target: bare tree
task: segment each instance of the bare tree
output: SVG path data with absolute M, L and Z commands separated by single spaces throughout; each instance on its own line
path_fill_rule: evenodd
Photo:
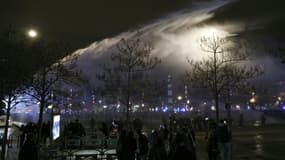
M 22 40 L 18 37 L 18 33 L 10 26 L 0 37 L 1 44 L 0 47 L 1 54 L 0 55 L 1 63 L 0 72 L 1 76 L 0 93 L 1 103 L 3 103 L 2 109 L 6 117 L 5 122 L 4 133 L 2 138 L 3 142 L 1 145 L 2 148 L 1 153 L 1 159 L 5 159 L 6 148 L 8 143 L 8 132 L 10 117 L 10 111 L 21 101 L 19 97 L 23 93 L 24 85 L 24 80 L 27 76 L 30 71 L 26 64 L 27 63 L 24 59 L 24 44 Z
M 106 63 L 103 67 L 103 72 L 97 75 L 98 79 L 103 81 L 105 85 L 105 91 L 109 94 L 119 98 L 120 103 L 125 104 L 127 111 L 127 121 L 130 117 L 129 114 L 132 104 L 135 100 L 135 97 L 142 93 L 142 88 L 145 88 L 148 83 L 144 78 L 143 73 L 152 69 L 161 61 L 158 58 L 151 55 L 152 47 L 148 44 L 142 41 L 138 37 L 133 39 L 121 39 L 117 46 L 117 50 L 111 54 L 111 63 L 109 63 L 107 67 Z
M 51 94 L 56 90 L 57 90 L 56 85 L 60 83 L 63 84 L 73 83 L 79 75 L 75 71 L 73 67 L 75 63 L 76 57 L 72 55 L 71 56 L 67 56 L 67 53 L 63 53 L 62 49 L 60 45 L 56 43 L 48 43 L 43 42 L 34 45 L 32 49 L 34 55 L 33 59 L 37 61 L 37 65 L 38 69 L 36 73 L 32 77 L 30 81 L 29 88 L 26 93 L 36 100 L 39 104 L 39 117 L 37 126 L 38 132 L 37 142 L 40 142 L 42 124 L 43 120 L 43 113 L 49 102 Z M 60 59 L 64 57 L 69 57 L 68 58 Z
M 216 115 L 216 120 L 219 121 L 219 103 L 220 97 L 223 92 L 229 95 L 231 91 L 247 83 L 251 78 L 255 77 L 261 73 L 261 70 L 257 66 L 248 64 L 249 58 L 246 46 L 242 43 L 235 42 L 233 39 L 225 38 L 214 35 L 210 37 L 202 37 L 200 40 L 200 47 L 203 52 L 208 53 L 207 58 L 199 61 L 195 61 L 188 59 L 189 64 L 192 66 L 189 72 L 187 72 L 186 77 L 191 83 L 195 87 L 203 88 L 207 88 L 210 92 L 213 97 L 215 103 Z M 230 103 L 228 98 L 226 103 Z

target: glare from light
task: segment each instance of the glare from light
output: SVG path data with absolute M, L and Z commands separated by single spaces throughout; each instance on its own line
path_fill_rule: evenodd
M 236 105 L 236 109 L 239 110 L 241 109 L 240 105 Z
M 218 30 L 217 29 L 213 27 L 214 28 L 209 28 L 205 30 L 205 32 L 204 36 L 208 38 L 211 37 L 215 37 L 220 36 Z
M 211 110 L 214 111 L 216 110 L 215 106 L 211 106 Z
M 37 31 L 33 29 L 30 29 L 27 33 L 29 37 L 34 38 L 36 38 L 38 35 Z
M 190 102 L 190 100 L 187 100 L 187 104 L 191 103 Z
M 250 99 L 250 103 L 255 103 L 256 101 L 256 99 L 254 97 Z
M 178 96 L 177 98 L 178 100 L 182 100 L 182 96 Z
M 51 105 L 48 105 L 48 109 L 52 109 L 53 107 L 52 103 Z

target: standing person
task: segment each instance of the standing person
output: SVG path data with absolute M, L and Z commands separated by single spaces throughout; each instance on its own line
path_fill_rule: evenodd
M 244 123 L 244 117 L 242 111 L 239 116 L 239 127 L 243 127 Z
M 136 138 L 135 140 L 134 133 L 131 131 L 129 131 L 125 140 L 123 143 L 123 160 L 135 160 L 135 155 L 137 147 Z
M 85 130 L 83 126 L 79 121 L 77 118 L 74 124 L 73 123 L 74 127 L 73 125 L 74 129 L 73 130 L 73 135 L 76 136 L 81 136 L 79 137 L 86 135 Z
M 196 160 L 197 159 L 196 148 L 196 143 L 197 145 L 196 140 L 196 136 L 194 131 L 191 125 L 189 128 L 189 130 L 185 129 L 186 134 L 187 132 L 187 137 L 189 140 L 189 144 L 190 142 L 189 146 L 191 151 L 192 151 L 193 155 L 193 160 Z
M 37 146 L 35 137 L 33 133 L 28 133 L 26 139 L 26 140 L 21 149 L 20 150 L 18 160 L 39 160 L 38 154 L 37 151 Z
M 119 160 L 124 160 L 123 153 L 125 153 L 124 148 L 125 142 L 127 138 L 127 134 L 126 130 L 122 129 L 120 129 L 119 137 L 118 142 L 116 147 L 116 151 L 118 159 Z
M 265 126 L 266 120 L 265 114 L 263 113 L 261 117 L 261 122 L 262 126 Z
M 209 130 L 207 138 L 207 145 L 208 159 L 211 160 L 218 160 L 218 153 L 219 155 L 218 147 L 217 136 L 217 132 L 216 127 L 217 129 L 217 124 L 214 122 L 212 122 L 209 127 Z
M 231 136 L 231 132 L 225 120 L 220 120 L 217 127 L 217 139 L 218 143 L 219 153 L 220 160 L 231 160 L 231 141 L 232 137 Z
M 139 148 L 138 156 L 139 158 L 137 159 L 142 160 L 147 160 L 148 150 L 149 149 L 148 146 L 148 141 L 147 137 L 143 134 L 140 132 L 142 131 L 138 132 L 138 140 L 139 146 L 138 144 Z
M 95 121 L 93 117 L 90 119 L 90 127 L 92 131 L 94 130 L 95 126 Z
M 183 130 L 182 132 L 180 131 L 176 136 L 176 140 L 175 138 L 176 144 L 176 148 L 174 154 L 171 158 L 171 160 L 195 160 L 195 154 L 193 149 L 190 145 L 190 141 L 187 136 L 187 132 L 186 134 Z

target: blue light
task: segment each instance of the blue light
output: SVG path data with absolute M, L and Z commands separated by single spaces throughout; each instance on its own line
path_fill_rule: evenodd
M 166 112 L 168 111 L 168 107 L 164 107 L 166 108 L 162 108 L 164 109 L 161 111 Z
M 285 106 L 282 106 L 282 110 L 285 110 Z

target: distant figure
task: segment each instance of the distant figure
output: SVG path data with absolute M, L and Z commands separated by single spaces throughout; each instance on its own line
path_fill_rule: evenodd
M 239 118 L 239 127 L 242 127 L 244 124 L 244 118 L 243 113 L 240 113 Z
M 231 158 L 231 143 L 230 143 L 232 138 L 231 136 L 231 132 L 225 120 L 220 120 L 217 127 L 217 136 L 219 152 L 220 152 L 219 156 L 219 160 L 230 160 Z
M 124 158 L 123 156 L 124 150 L 123 146 L 125 141 L 126 141 L 127 137 L 127 133 L 126 130 L 123 129 L 121 130 L 120 131 L 119 137 L 116 149 L 118 160 L 125 160 L 122 158 Z
M 90 119 L 90 126 L 91 130 L 93 130 L 95 126 L 95 121 L 93 117 Z
M 265 114 L 263 113 L 261 117 L 261 122 L 262 126 L 265 126 L 266 120 Z
M 104 135 L 106 138 L 109 134 L 109 131 L 106 123 L 105 122 L 101 122 L 101 125 L 99 129 Z
M 218 145 L 217 136 L 217 132 L 216 127 L 217 129 L 217 124 L 215 122 L 211 122 L 213 123 L 210 123 L 208 136 L 207 137 L 207 145 L 208 159 L 211 160 L 218 160 L 218 153 L 219 155 Z
M 153 141 L 154 140 L 152 145 L 153 145 L 150 150 L 149 156 L 149 160 L 166 160 L 167 158 L 167 154 L 163 139 L 161 139 L 163 138 L 158 136 L 158 137 L 153 137 Z M 157 136 L 157 135 L 158 134 L 154 134 L 153 136 Z
M 185 132 L 185 130 L 181 132 L 179 132 L 176 136 L 176 148 L 174 154 L 172 158 L 172 160 L 195 160 L 196 158 L 194 149 L 191 145 L 191 141 Z
M 148 146 L 148 140 L 146 136 L 140 132 L 138 132 L 138 141 L 139 145 L 138 160 L 147 160 L 147 156 L 149 147 Z
M 84 127 L 83 126 L 79 121 L 77 118 L 75 122 L 73 125 L 73 130 L 72 135 L 75 136 L 84 136 L 86 134 L 85 131 Z
M 123 152 L 122 151 L 122 156 L 123 160 L 135 160 L 135 154 L 137 147 L 136 138 L 135 140 L 134 133 L 131 131 L 129 131 L 127 135 L 126 139 L 123 140 L 122 150 Z

